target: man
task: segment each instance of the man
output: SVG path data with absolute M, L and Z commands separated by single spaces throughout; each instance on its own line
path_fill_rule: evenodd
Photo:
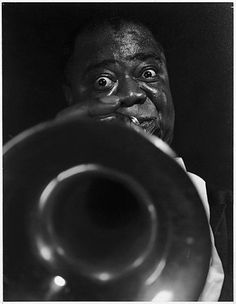
M 105 116 L 114 113 L 118 113 L 126 117 L 136 117 L 136 122 L 131 124 L 133 127 L 138 126 L 142 128 L 147 132 L 155 134 L 168 143 L 171 143 L 173 134 L 174 118 L 174 108 L 170 91 L 165 57 L 161 47 L 153 38 L 149 30 L 140 25 L 128 24 L 124 26 L 113 21 L 109 27 L 105 24 L 95 31 L 92 27 L 84 30 L 75 41 L 74 52 L 72 53 L 66 68 L 66 77 L 67 83 L 64 88 L 67 101 L 69 105 L 76 105 L 66 111 L 72 115 L 99 116 Z
M 58 119 L 66 119 L 71 116 L 86 117 L 107 121 L 119 120 L 138 131 L 142 129 L 146 132 L 157 136 L 167 143 L 171 145 L 174 125 L 174 108 L 171 95 L 165 57 L 162 46 L 156 40 L 150 30 L 143 25 L 130 21 L 123 21 L 119 18 L 88 26 L 75 35 L 75 39 L 68 57 L 65 71 L 66 81 L 64 88 L 66 99 L 70 107 L 61 112 Z M 205 287 L 200 298 L 203 301 L 217 301 L 220 295 L 224 278 L 222 265 L 214 244 L 214 238 L 212 233 L 212 259 L 210 269 Z M 209 210 L 205 182 L 194 174 L 190 175 L 203 201 L 209 220 Z M 182 160 L 176 160 L 184 167 Z

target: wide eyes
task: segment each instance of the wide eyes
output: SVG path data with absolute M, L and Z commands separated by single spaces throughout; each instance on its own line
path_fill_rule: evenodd
M 114 84 L 114 80 L 113 82 L 109 77 L 104 76 L 100 76 L 102 77 L 97 78 L 95 82 L 95 88 L 99 90 L 106 90 L 111 89 Z
M 150 81 L 155 81 L 157 77 L 157 72 L 153 69 L 146 69 L 146 70 L 142 72 L 141 77 L 142 78 L 145 80 Z
M 112 75 L 107 76 L 103 75 L 105 76 L 101 76 L 96 79 L 94 85 L 95 89 L 99 91 L 108 91 L 112 89 L 117 81 Z M 153 68 L 146 68 L 141 71 L 140 71 L 139 75 L 136 76 L 137 78 L 143 81 L 150 82 L 154 82 L 158 80 L 158 75 L 157 71 Z

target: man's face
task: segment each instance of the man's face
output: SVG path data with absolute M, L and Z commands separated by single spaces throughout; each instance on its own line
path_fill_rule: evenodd
M 70 85 L 68 98 L 71 104 L 82 102 L 85 100 L 89 103 L 96 103 L 101 98 L 112 95 L 118 96 L 121 103 L 120 108 L 116 111 L 119 117 L 131 118 L 134 123 L 149 133 L 154 133 L 165 141 L 171 143 L 174 121 L 174 109 L 170 90 L 165 58 L 163 53 L 152 35 L 146 28 L 136 25 L 130 24 L 126 24 L 119 31 L 115 31 L 109 27 L 104 27 L 99 29 L 95 32 L 84 33 L 77 37 L 71 62 L 70 77 Z

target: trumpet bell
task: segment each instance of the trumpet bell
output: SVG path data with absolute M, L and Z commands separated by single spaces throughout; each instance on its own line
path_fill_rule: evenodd
M 3 238 L 4 288 L 4 300 L 17 301 L 21 300 L 40 301 L 68 300 L 79 301 L 131 301 L 194 301 L 198 299 L 204 286 L 209 267 L 211 248 L 209 227 L 203 206 L 197 192 L 187 175 L 171 157 L 156 146 L 144 136 L 127 127 L 111 122 L 108 128 L 106 123 L 82 120 L 73 120 L 44 123 L 29 130 L 20 135 L 7 144 L 4 149 L 4 234 Z

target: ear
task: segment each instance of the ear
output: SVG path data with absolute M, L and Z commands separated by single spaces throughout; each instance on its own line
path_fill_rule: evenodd
M 64 84 L 63 87 L 63 89 L 66 101 L 69 106 L 72 105 L 73 101 L 72 91 L 71 90 L 70 86 Z

